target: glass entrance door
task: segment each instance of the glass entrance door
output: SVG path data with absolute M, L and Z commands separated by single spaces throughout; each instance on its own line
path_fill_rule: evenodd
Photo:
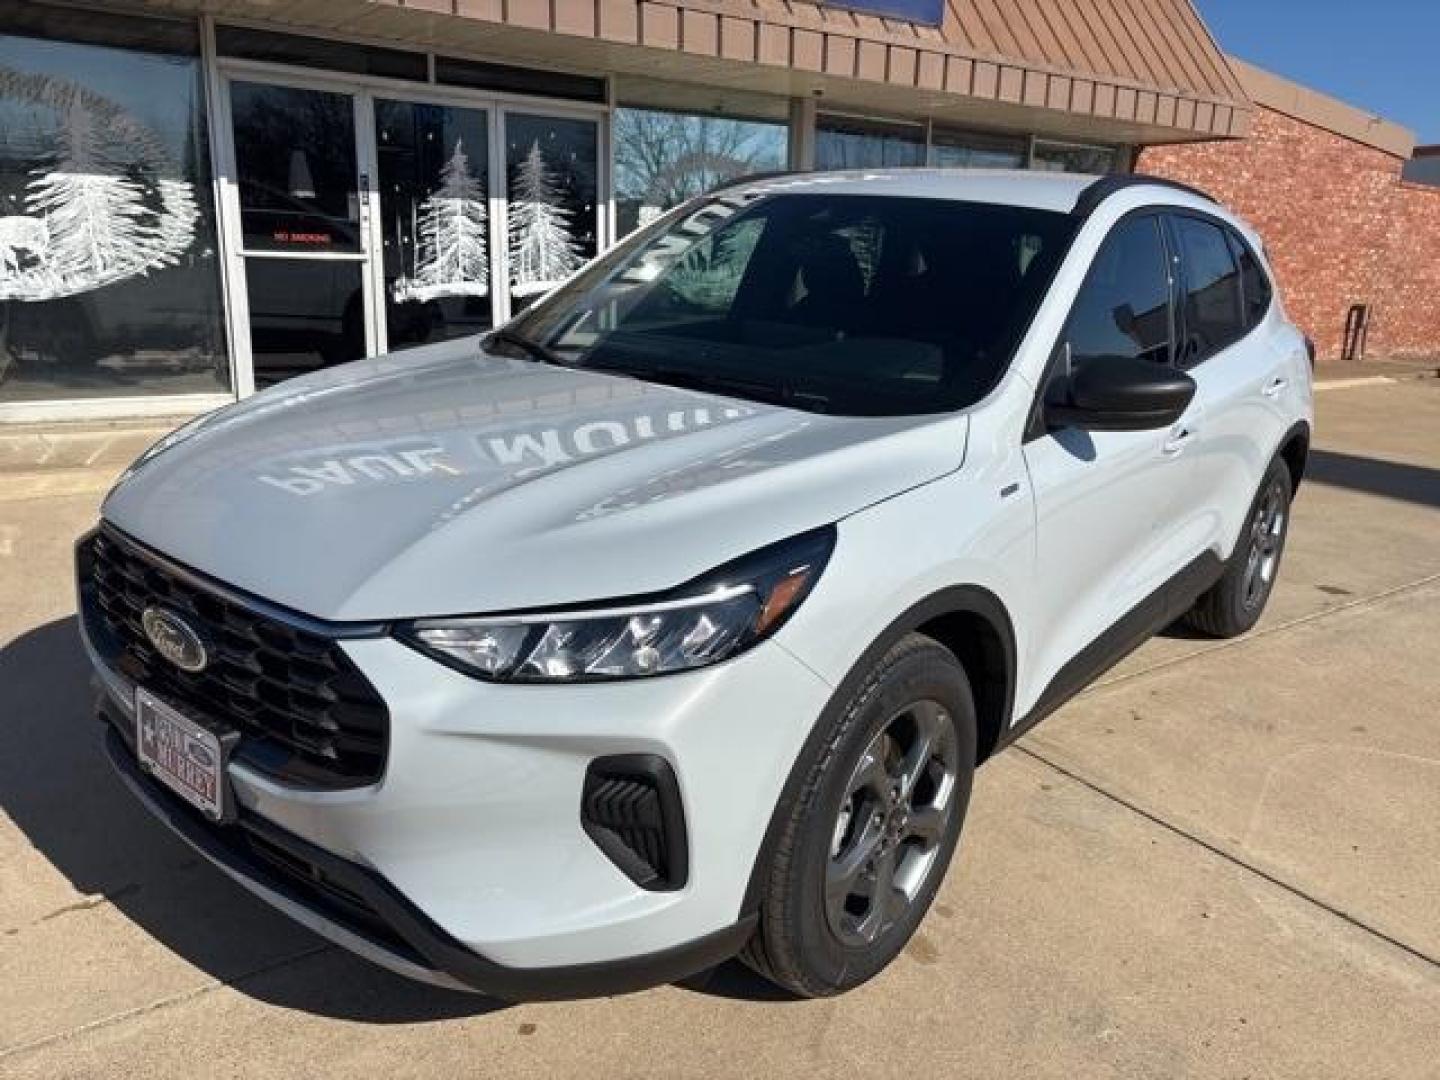
M 374 308 L 368 283 L 370 255 L 367 233 L 368 178 L 360 169 L 356 95 L 327 89 L 236 80 L 229 85 L 240 240 L 248 335 L 255 387 L 263 387 L 290 376 L 362 357 L 377 349 Z
M 423 343 L 485 332 L 495 324 L 494 282 L 496 277 L 491 225 L 503 215 L 491 175 L 491 110 L 382 98 L 374 101 L 375 146 L 379 195 L 378 238 L 385 314 L 383 347 L 391 351 Z

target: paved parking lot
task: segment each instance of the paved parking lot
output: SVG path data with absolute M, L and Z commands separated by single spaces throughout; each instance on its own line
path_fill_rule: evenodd
M 71 601 L 69 545 L 94 518 L 100 491 L 146 436 L 118 432 L 107 441 L 50 439 L 43 469 L 33 460 L 0 462 L 0 1076 L 823 1076 L 1440 1077 L 1440 383 L 1434 379 L 1322 392 L 1319 444 L 1298 501 L 1281 585 L 1259 630 L 1237 643 L 1162 637 L 980 772 L 960 855 L 927 922 L 894 969 L 842 1000 L 787 1002 L 734 964 L 703 980 L 620 999 L 513 1007 L 411 985 L 333 948 L 266 909 L 159 829 L 106 772 L 88 702 Z

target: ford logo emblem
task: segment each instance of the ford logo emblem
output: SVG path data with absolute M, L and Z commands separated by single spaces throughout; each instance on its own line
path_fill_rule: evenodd
M 208 663 L 209 657 L 200 635 L 176 613 L 160 607 L 149 607 L 142 612 L 141 621 L 146 636 L 159 654 L 181 670 L 194 673 L 204 670 Z

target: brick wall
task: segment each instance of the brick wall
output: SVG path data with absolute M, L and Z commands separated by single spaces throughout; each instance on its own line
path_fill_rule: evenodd
M 1264 238 L 1290 316 L 1314 339 L 1321 360 L 1335 360 L 1341 355 L 1346 314 L 1352 303 L 1371 305 L 1367 358 L 1440 356 L 1440 190 L 1401 182 L 1401 158 L 1265 108 L 1256 108 L 1251 135 L 1243 140 L 1145 148 L 1136 169 L 1190 183 L 1211 193 L 1250 222 Z

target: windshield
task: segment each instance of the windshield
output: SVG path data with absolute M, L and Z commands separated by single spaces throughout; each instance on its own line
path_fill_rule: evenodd
M 681 208 L 614 250 L 496 335 L 492 348 L 514 347 L 534 358 L 819 412 L 849 415 L 905 415 L 954 411 L 976 403 L 1000 379 L 1073 233 L 1073 221 L 1063 214 L 1035 209 L 937 199 L 785 192 L 764 188 L 724 194 Z

